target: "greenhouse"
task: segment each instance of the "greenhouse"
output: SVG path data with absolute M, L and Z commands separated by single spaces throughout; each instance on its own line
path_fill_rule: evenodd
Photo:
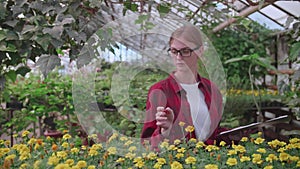
M 64 0 L 22 1 L 1 0 L 0 9 L 0 56 L 1 60 L 0 85 L 0 169 L 13 168 L 52 168 L 56 169 L 83 168 L 91 169 L 100 168 L 134 169 L 139 168 L 172 169 L 195 168 L 215 169 L 222 168 L 249 168 L 253 169 L 300 168 L 300 2 L 295 0 L 104 0 L 62 1 Z

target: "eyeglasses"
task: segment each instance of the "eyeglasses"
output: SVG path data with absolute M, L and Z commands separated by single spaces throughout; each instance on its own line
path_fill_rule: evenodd
M 180 56 L 185 57 L 190 57 L 192 52 L 195 50 L 199 49 L 200 47 L 201 46 L 197 46 L 197 47 L 193 49 L 187 48 L 185 48 L 178 50 L 174 48 L 170 48 L 168 49 L 168 53 L 172 56 L 177 56 L 179 52 Z

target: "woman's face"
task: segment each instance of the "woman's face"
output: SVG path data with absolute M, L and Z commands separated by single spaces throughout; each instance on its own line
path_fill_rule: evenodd
M 176 71 L 184 72 L 193 71 L 191 72 L 197 71 L 197 67 L 198 63 L 197 64 L 198 58 L 198 57 L 196 53 L 199 49 L 192 51 L 190 56 L 183 57 L 180 53 L 178 53 L 174 56 L 172 56 L 173 61 L 175 66 L 176 66 Z M 177 39 L 173 39 L 170 46 L 170 49 L 175 49 L 178 51 L 182 49 L 188 48 L 189 49 L 193 49 L 197 47 L 196 45 L 190 46 L 185 45 L 183 42 Z

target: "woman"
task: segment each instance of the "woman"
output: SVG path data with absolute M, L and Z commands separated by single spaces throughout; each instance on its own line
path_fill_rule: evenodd
M 146 115 L 144 124 L 141 135 L 142 141 L 149 140 L 152 148 L 157 148 L 160 141 L 167 139 L 171 142 L 177 139 L 186 138 L 184 139 L 196 138 L 203 141 L 207 144 L 212 144 L 217 139 L 216 135 L 225 129 L 219 128 L 219 122 L 221 118 L 223 109 L 222 104 L 222 96 L 217 87 L 212 82 L 205 78 L 201 77 L 198 73 L 198 59 L 202 57 L 204 50 L 201 34 L 199 30 L 194 25 L 186 25 L 181 27 L 173 32 L 169 41 L 169 45 L 170 47 L 168 51 L 173 60 L 176 70 L 167 78 L 153 85 L 150 89 L 148 93 L 146 108 Z M 188 126 L 194 126 L 195 131 L 185 131 L 184 128 Z

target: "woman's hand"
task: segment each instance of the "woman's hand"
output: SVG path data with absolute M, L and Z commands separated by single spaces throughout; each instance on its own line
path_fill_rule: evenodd
M 156 120 L 157 121 L 156 124 L 157 126 L 161 127 L 161 132 L 163 132 L 169 129 L 172 125 L 174 118 L 174 114 L 172 109 L 168 107 L 167 108 L 161 107 L 157 107 Z

